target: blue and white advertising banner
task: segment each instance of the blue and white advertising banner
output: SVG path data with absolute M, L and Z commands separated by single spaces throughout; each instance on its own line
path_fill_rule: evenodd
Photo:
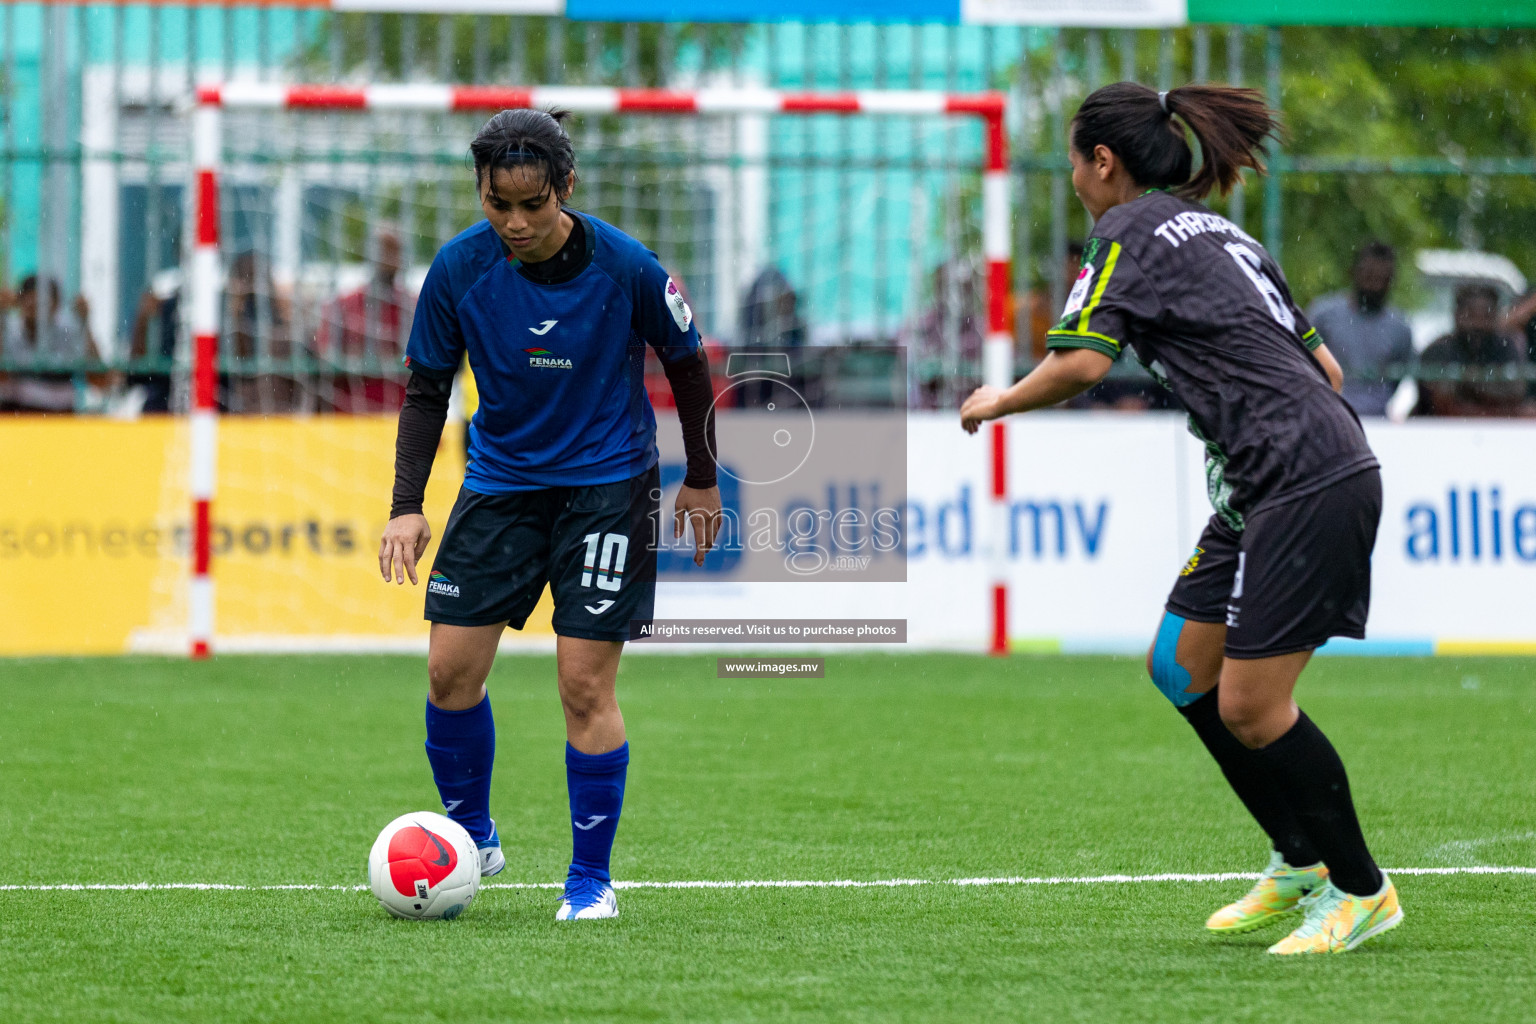
M 565 13 L 566 5 L 565 0 L 328 0 L 330 9 L 338 11 L 351 11 L 450 14 L 508 14 L 557 16 Z
M 744 0 L 295 0 L 299 6 L 323 6 L 343 11 L 565 15 L 575 20 L 728 22 L 951 23 L 1113 28 L 1149 28 L 1179 26 L 1187 23 L 1269 25 L 1399 25 L 1516 27 L 1536 24 L 1536 4 L 1531 0 L 1216 0 L 784 0 L 770 5 Z M 183 0 L 190 6 L 227 4 L 229 0 Z
M 578 20 L 615 21 L 666 21 L 740 23 L 775 21 L 908 23 L 940 22 L 955 23 L 959 18 L 959 0 L 832 0 L 828 2 L 813 0 L 783 0 L 770 6 L 754 0 L 566 0 L 567 17 Z
M 985 650 L 990 618 L 989 589 L 994 556 L 1002 559 L 1009 590 L 1009 635 L 1016 648 L 1074 652 L 1144 650 L 1157 626 L 1167 593 L 1211 513 L 1205 490 L 1202 446 L 1186 432 L 1182 416 L 1044 412 L 1008 423 L 1010 497 L 1000 523 L 990 507 L 985 434 L 966 436 L 950 412 L 908 415 L 906 493 L 902 522 L 906 581 L 840 583 L 825 575 L 812 582 L 663 582 L 658 597 L 659 618 L 805 617 L 906 619 L 908 647 Z M 1327 653 L 1463 653 L 1536 649 L 1536 425 L 1521 422 L 1453 421 L 1395 424 L 1373 420 L 1366 430 L 1383 467 L 1384 506 L 1373 562 L 1373 597 L 1366 642 L 1334 641 Z M 816 482 L 816 493 L 853 493 L 868 471 L 856 461 Z M 662 422 L 663 461 L 675 424 Z
M 1528 423 L 1490 421 L 1392 424 L 1367 431 L 1383 467 L 1385 506 L 1376 548 L 1371 627 L 1374 636 L 1420 643 L 1430 639 L 1459 648 L 1465 641 L 1536 640 L 1536 430 Z
M 1188 0 L 783 0 L 768 6 L 754 0 L 566 0 L 566 14 L 573 19 L 615 21 L 760 22 L 764 21 L 1011 24 L 1074 27 L 1158 27 L 1182 25 L 1188 21 Z
M 1073 2 L 1058 0 L 960 0 L 960 19 L 963 23 L 980 24 L 1122 28 L 1179 26 L 1189 21 L 1187 0 L 1077 0 Z

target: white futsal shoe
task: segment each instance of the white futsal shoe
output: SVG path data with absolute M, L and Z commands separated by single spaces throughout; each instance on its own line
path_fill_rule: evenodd
M 556 916 L 556 921 L 602 919 L 618 917 L 618 911 L 615 891 L 609 882 L 572 874 L 567 880 L 561 904 Z
M 506 867 L 506 861 L 501 846 L 498 833 L 494 819 L 491 819 L 491 834 L 486 840 L 477 842 L 480 856 L 480 873 L 482 877 L 491 877 L 501 872 Z

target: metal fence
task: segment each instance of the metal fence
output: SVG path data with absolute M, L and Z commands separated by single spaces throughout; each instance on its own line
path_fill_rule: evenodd
M 10 401 L 82 411 L 114 409 L 132 389 L 151 408 L 180 408 L 176 372 L 186 347 L 178 298 L 188 225 L 186 104 L 198 80 L 594 85 L 688 88 L 719 84 L 797 89 L 908 88 L 1008 91 L 1014 196 L 1015 314 L 1020 368 L 1040 355 L 1039 339 L 1066 295 L 1071 243 L 1087 234 L 1088 218 L 1069 190 L 1065 123 L 1083 95 L 1108 80 L 1135 79 L 1159 87 L 1206 79 L 1258 86 L 1282 109 L 1283 36 L 1279 30 L 1199 26 L 1175 31 L 1048 30 L 989 26 L 604 24 L 519 16 L 336 14 L 311 9 L 0 3 L 0 68 L 4 81 L 0 168 L 0 273 L 7 319 L 0 373 L 12 374 Z M 596 117 L 580 127 L 588 207 L 629 227 L 689 276 L 702 322 L 725 344 L 744 339 L 764 315 L 751 306 L 794 301 L 784 326 L 806 343 L 908 343 L 919 404 L 950 404 L 980 377 L 976 362 L 986 320 L 974 284 L 982 267 L 975 127 L 900 117 L 867 124 L 829 116 L 737 125 L 723 135 L 701 122 L 641 129 Z M 320 358 L 316 340 L 341 309 L 324 298 L 364 286 L 386 221 L 399 236 L 405 283 L 443 241 L 478 216 L 464 166 L 465 124 L 371 122 L 360 139 L 326 125 L 301 138 L 263 121 L 232 142 L 247 163 L 302 159 L 339 177 L 298 194 L 299 238 L 282 240 L 275 185 L 234 184 L 226 198 L 226 230 L 238 239 L 225 270 L 242 294 L 258 349 L 268 352 L 281 317 L 307 409 L 338 408 L 324 397 L 348 371 Z M 1530 159 L 1279 154 L 1270 177 L 1215 205 L 1286 260 L 1297 244 L 1286 218 L 1314 216 L 1308 197 L 1375 175 L 1464 180 L 1469 224 L 1525 201 L 1510 189 L 1536 170 Z M 766 198 L 752 258 L 718 259 L 721 233 L 741 228 L 740 190 L 707 187 L 709 175 L 757 179 Z M 297 266 L 280 266 L 283 245 L 299 253 Z M 356 187 L 358 175 L 383 187 Z

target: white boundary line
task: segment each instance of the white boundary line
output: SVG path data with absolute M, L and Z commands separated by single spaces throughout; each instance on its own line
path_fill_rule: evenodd
M 1259 878 L 1255 872 L 1210 873 L 1115 874 L 1094 876 L 1026 876 L 941 879 L 829 880 L 751 880 L 615 881 L 615 889 L 899 888 L 938 885 L 971 886 L 1072 885 L 1135 884 L 1163 882 L 1223 882 Z M 109 891 L 367 891 L 367 885 L 276 884 L 262 885 L 192 882 L 166 883 L 126 883 L 0 884 L 0 892 Z M 1385 868 L 1388 875 L 1413 876 L 1484 875 L 1536 876 L 1536 867 L 1513 866 Z M 542 883 L 486 883 L 480 888 L 520 890 L 563 889 L 562 882 Z

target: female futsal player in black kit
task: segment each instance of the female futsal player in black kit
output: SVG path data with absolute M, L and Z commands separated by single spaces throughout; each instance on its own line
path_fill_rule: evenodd
M 1069 149 L 1075 190 L 1096 223 L 1061 321 L 1048 335 L 1049 354 L 1027 377 L 1005 390 L 978 388 L 962 406 L 962 426 L 973 433 L 983 421 L 1058 404 L 1097 383 L 1127 347 L 1187 407 L 1191 430 L 1206 446 L 1208 485 L 1215 512 L 1172 590 L 1147 665 L 1154 682 L 1189 721 L 1273 845 L 1269 867 L 1248 896 L 1213 913 L 1206 926 L 1215 933 L 1245 932 L 1304 909 L 1301 925 L 1269 949 L 1271 953 L 1343 952 L 1399 923 L 1403 916 L 1394 886 L 1374 863 L 1359 826 L 1343 764 L 1329 740 L 1293 701 L 1294 685 L 1314 650 L 1331 636 L 1363 637 L 1370 591 L 1370 560 L 1382 504 L 1378 466 L 1355 414 L 1338 394 L 1339 368 L 1295 304 L 1279 266 L 1256 240 L 1197 202 L 1214 190 L 1227 192 L 1247 166 L 1261 172 L 1266 142 L 1280 127 L 1257 91 L 1192 85 L 1160 93 L 1132 83 L 1116 83 L 1090 94 L 1072 121 Z M 1195 172 L 1186 126 L 1200 142 L 1202 164 Z

